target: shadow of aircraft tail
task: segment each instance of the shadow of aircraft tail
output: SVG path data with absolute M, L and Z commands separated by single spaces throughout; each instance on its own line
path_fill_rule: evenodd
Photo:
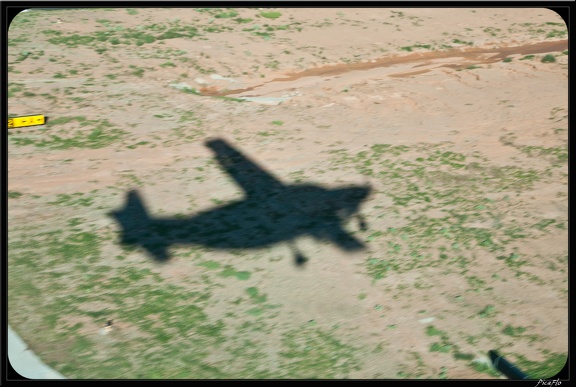
M 110 212 L 109 215 L 117 221 L 121 228 L 121 238 L 120 243 L 126 246 L 133 246 L 142 247 L 158 261 L 163 262 L 169 260 L 168 248 L 168 244 L 165 240 L 157 238 L 149 232 L 151 220 L 144 206 L 141 198 L 137 191 L 133 190 L 128 192 L 125 207 L 119 210 Z

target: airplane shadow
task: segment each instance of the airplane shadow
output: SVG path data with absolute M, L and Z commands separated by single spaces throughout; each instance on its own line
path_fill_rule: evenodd
M 344 223 L 352 217 L 356 217 L 360 228 L 366 230 L 366 221 L 358 213 L 360 205 L 366 200 L 371 191 L 370 185 L 330 188 L 309 184 L 284 184 L 270 173 L 222 139 L 211 139 L 204 144 L 213 151 L 221 168 L 230 175 L 243 190 L 245 195 L 234 202 L 202 211 L 185 218 L 163 217 L 150 217 L 142 198 L 137 190 L 128 191 L 124 208 L 109 213 L 121 227 L 120 243 L 126 246 L 138 246 L 144 248 L 156 262 L 166 262 L 170 258 L 168 250 L 171 245 L 198 245 L 216 249 L 251 249 L 267 247 L 279 243 L 288 243 L 294 254 L 295 265 L 302 266 L 308 259 L 296 248 L 295 239 L 304 236 L 311 236 L 320 241 L 328 241 L 347 251 L 356 251 L 364 249 L 366 245 L 344 229 Z

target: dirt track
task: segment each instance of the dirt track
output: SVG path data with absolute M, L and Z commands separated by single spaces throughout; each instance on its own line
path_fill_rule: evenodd
M 568 40 L 561 41 L 541 42 L 521 46 L 501 47 L 496 49 L 482 48 L 473 48 L 441 52 L 432 52 L 418 53 L 388 57 L 361 63 L 330 65 L 294 73 L 288 73 L 285 77 L 276 78 L 264 84 L 243 89 L 221 90 L 215 90 L 201 89 L 204 95 L 214 96 L 241 95 L 275 82 L 288 82 L 282 85 L 283 89 L 290 89 L 290 83 L 305 77 L 319 77 L 324 78 L 338 76 L 353 71 L 361 71 L 393 66 L 411 64 L 416 64 L 413 68 L 425 66 L 430 69 L 387 74 L 392 77 L 402 77 L 423 74 L 435 68 L 446 67 L 453 69 L 462 69 L 468 66 L 475 65 L 497 63 L 508 57 L 515 55 L 538 54 L 568 50 Z M 260 95 L 252 93 L 248 96 L 255 96 Z M 319 78 L 318 82 L 327 80 Z

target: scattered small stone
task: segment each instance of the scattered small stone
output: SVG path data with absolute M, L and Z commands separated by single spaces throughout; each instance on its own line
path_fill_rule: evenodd
M 100 335 L 106 335 L 112 331 L 113 320 L 109 320 L 104 327 L 99 330 Z

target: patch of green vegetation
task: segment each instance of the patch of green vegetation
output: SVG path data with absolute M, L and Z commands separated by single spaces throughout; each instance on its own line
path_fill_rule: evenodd
M 280 305 L 265 304 L 268 298 L 269 297 L 265 294 L 260 293 L 258 289 L 254 287 L 246 288 L 246 292 L 250 298 L 250 302 L 254 303 L 259 305 L 246 311 L 249 315 L 255 316 L 259 316 L 263 315 L 267 310 L 274 309 L 280 307 Z
M 88 258 L 99 258 L 101 242 L 97 234 L 90 232 L 79 232 L 67 235 L 61 230 L 54 232 L 42 233 L 35 236 L 33 241 L 31 241 L 31 245 L 37 241 L 43 244 L 42 248 L 46 248 L 46 253 L 53 259 L 63 260 L 64 262 L 79 263 L 86 262 Z
M 567 146 L 550 147 L 548 148 L 540 146 L 517 146 L 516 148 L 525 153 L 530 157 L 547 157 L 556 162 L 568 162 L 568 151 Z
M 563 37 L 567 35 L 568 32 L 567 29 L 562 29 L 564 30 L 553 30 L 547 33 L 546 37 L 549 38 Z
M 556 60 L 555 56 L 551 54 L 546 54 L 541 60 L 542 63 L 551 63 L 556 62 Z
M 199 96 L 203 95 L 197 89 L 189 87 L 184 87 L 179 89 L 186 93 L 195 95 Z
M 89 45 L 93 43 L 96 37 L 86 35 L 82 35 L 74 34 L 66 36 L 62 36 L 60 32 L 60 34 L 52 34 L 58 37 L 49 38 L 48 41 L 53 44 L 61 44 L 66 45 L 72 48 L 76 48 L 80 45 Z M 47 34 L 44 30 L 43 33 Z M 59 32 L 61 31 L 54 31 Z
M 128 66 L 132 69 L 134 69 L 129 73 L 132 75 L 138 76 L 138 77 L 142 78 L 145 70 L 143 69 L 145 68 L 140 68 L 134 65 L 133 65 Z
M 226 265 L 220 273 L 220 277 L 221 276 L 225 278 L 231 277 L 235 277 L 240 280 L 247 280 L 251 277 L 251 273 L 246 271 L 236 271 L 232 266 L 228 265 Z
M 445 367 L 441 367 L 438 375 L 438 379 L 447 379 L 447 368 Z
M 482 318 L 493 317 L 495 314 L 495 306 L 491 305 L 488 305 L 482 309 L 478 314 L 478 316 Z
M 541 362 L 536 362 L 528 360 L 527 358 L 521 355 L 517 355 L 518 360 L 515 363 L 518 368 L 522 370 L 528 375 L 529 379 L 547 379 L 555 377 L 564 367 L 568 358 L 567 354 L 557 353 L 549 353 L 546 359 Z
M 510 325 L 506 325 L 506 327 L 501 331 L 506 335 L 508 335 L 514 337 L 518 337 L 527 330 L 523 327 L 514 327 Z
M 130 282 L 136 282 L 144 279 L 149 277 L 153 275 L 152 271 L 149 269 L 141 269 L 133 267 L 124 267 L 119 270 L 116 274 L 120 274 L 123 278 L 125 278 Z
M 367 237 L 368 242 L 369 241 L 371 241 L 385 234 L 381 231 L 377 231 L 372 233 Z
M 265 18 L 274 19 L 278 18 L 282 15 L 281 12 L 273 11 L 268 11 L 270 12 L 265 11 L 261 11 L 263 12 L 260 12 L 260 16 L 264 17 Z
M 477 361 L 472 361 L 470 364 L 471 368 L 472 368 L 477 372 L 487 374 L 493 377 L 498 377 L 502 375 L 497 371 L 496 371 L 492 365 Z
M 223 341 L 223 331 L 224 325 L 222 321 L 210 321 L 203 309 L 210 293 L 190 292 L 173 285 L 154 286 L 144 285 L 145 278 L 152 273 L 148 270 L 140 270 L 132 268 L 128 268 L 117 271 L 117 280 L 111 282 L 107 285 L 115 292 L 103 296 L 108 302 L 121 303 L 123 298 L 127 296 L 125 289 L 130 287 L 137 283 L 144 284 L 139 289 L 144 294 L 137 294 L 147 301 L 128 307 L 122 306 L 122 320 L 131 324 L 147 334 L 148 343 L 160 344 L 170 356 L 163 356 L 159 357 L 152 354 L 140 354 L 143 361 L 155 361 L 155 366 L 153 370 L 137 370 L 138 376 L 146 378 L 170 378 L 176 374 L 183 375 L 205 377 L 223 377 L 216 367 L 205 367 L 203 360 L 208 354 L 207 348 L 219 346 Z M 129 361 L 128 364 L 108 368 L 113 371 L 108 376 L 119 377 L 127 372 L 133 373 L 132 366 Z M 173 334 L 191 336 L 186 344 L 173 340 Z M 86 366 L 83 372 L 94 374 L 98 372 L 96 367 Z M 183 364 L 175 364 L 169 360 L 173 355 L 183 360 Z M 167 306 L 177 302 L 182 304 L 178 307 L 173 309 Z M 112 357 L 116 351 L 112 349 L 108 356 Z M 159 324 L 151 322 L 153 315 Z M 104 315 L 92 317 L 102 319 Z M 192 350 L 187 346 L 193 344 Z M 97 288 L 93 291 L 103 291 Z M 170 332 L 164 327 L 170 327 Z
M 254 302 L 258 303 L 262 303 L 266 301 L 268 297 L 264 294 L 260 294 L 258 289 L 254 287 L 246 288 L 246 292 L 252 300 Z
M 546 229 L 548 226 L 556 222 L 556 219 L 542 219 L 542 220 L 533 225 L 532 227 L 538 229 L 542 231 Z
M 202 130 L 196 129 L 192 129 L 188 126 L 181 126 L 171 129 L 171 137 L 175 140 L 166 141 L 163 145 L 167 146 L 171 146 L 174 142 L 180 143 L 187 142 L 191 142 L 196 140 L 200 137 L 204 136 L 206 134 Z
M 218 33 L 223 32 L 227 29 L 228 29 L 227 27 L 223 26 L 212 25 L 205 28 L 204 31 L 211 33 Z
M 508 63 L 512 61 L 513 59 L 514 58 L 506 57 L 508 58 L 504 58 L 503 61 L 504 63 Z
M 180 117 L 178 121 L 179 122 L 196 121 L 197 119 L 194 112 L 189 110 L 182 110 L 181 113 Z
M 18 57 L 15 62 L 21 62 L 28 58 L 28 57 L 32 55 L 32 54 L 30 51 L 24 50 L 20 52 Z
M 536 56 L 534 55 L 527 55 L 523 57 L 518 60 L 527 60 L 532 59 Z
M 207 262 L 203 262 L 196 265 L 205 267 L 209 269 L 216 269 L 220 267 L 220 265 L 218 262 L 214 261 L 205 261 Z
M 20 192 L 14 191 L 8 191 L 8 198 L 13 199 L 17 199 L 24 195 Z
M 486 284 L 487 283 L 483 280 L 475 276 L 470 276 L 465 278 L 467 279 L 469 285 L 474 289 L 477 290 L 484 287 Z
M 473 45 L 473 42 L 469 42 L 463 41 L 459 39 L 453 39 L 453 41 L 452 42 L 456 44 L 462 44 L 469 45 Z
M 488 27 L 483 30 L 483 31 L 491 35 L 492 36 L 496 36 L 498 32 L 502 31 L 500 30 L 502 29 L 492 27 Z
M 265 64 L 265 67 L 268 68 L 274 69 L 278 69 L 280 62 L 276 60 L 274 60 Z
M 445 332 L 438 329 L 433 326 L 427 326 L 426 329 L 426 334 L 429 336 L 439 336 L 446 335 L 446 333 Z
M 401 50 L 410 52 L 413 51 L 413 48 L 417 48 L 432 49 L 432 45 L 426 44 L 414 44 L 416 45 L 409 46 L 405 46 L 400 48 Z
M 280 354 L 279 378 L 310 379 L 339 379 L 346 378 L 351 371 L 359 370 L 361 363 L 357 354 L 358 348 L 342 342 L 335 337 L 332 332 L 327 332 L 313 326 L 302 329 L 294 330 L 284 333 L 282 339 L 282 348 Z
M 110 21 L 106 20 L 98 20 L 106 27 L 106 31 L 97 31 L 88 35 L 80 35 L 76 34 L 68 35 L 64 35 L 61 31 L 47 30 L 41 32 L 48 36 L 52 36 L 48 40 L 51 44 L 64 45 L 73 48 L 83 45 L 87 45 L 100 53 L 104 52 L 106 48 L 103 44 L 117 45 L 122 44 L 128 45 L 133 44 L 139 46 L 152 43 L 158 40 L 163 40 L 177 38 L 186 38 L 190 39 L 199 36 L 197 29 L 191 25 L 181 24 L 178 22 L 172 22 L 164 24 L 154 24 L 142 26 L 135 28 L 125 28 L 121 25 L 112 26 Z
M 8 88 L 8 96 L 9 98 L 15 96 L 15 94 L 24 90 L 24 84 L 16 83 L 9 83 Z
M 249 23 L 254 19 L 248 18 L 235 18 L 237 19 L 233 19 L 236 23 L 243 24 Z
M 415 363 L 411 362 L 410 366 L 400 365 L 400 369 L 397 373 L 398 378 L 414 379 L 418 379 L 425 378 L 427 371 L 427 367 L 419 353 L 412 351 L 407 352 Z
M 255 307 L 257 308 L 252 308 L 246 311 L 246 313 L 252 316 L 259 316 L 263 314 L 264 312 L 265 311 L 261 308 Z
M 235 11 L 235 10 L 231 10 L 227 12 L 222 12 L 214 15 L 215 18 L 232 18 L 238 16 L 238 12 Z
M 141 141 L 137 143 L 127 146 L 128 149 L 136 149 L 137 147 L 147 145 L 151 143 L 147 141 Z
M 376 144 L 370 147 L 373 153 L 374 151 L 374 157 L 379 157 L 384 154 L 388 154 L 393 156 L 397 156 L 408 151 L 410 147 L 402 145 L 379 144 Z
M 268 40 L 272 38 L 274 35 L 272 33 L 268 32 L 252 32 L 253 35 L 259 36 L 263 38 L 264 40 Z
M 446 344 L 434 342 L 430 347 L 430 352 L 434 352 L 449 353 L 452 348 L 452 345 L 450 344 Z
M 281 133 L 274 131 L 260 131 L 262 132 L 257 132 L 257 135 L 266 137 L 278 135 Z
M 400 265 L 396 259 L 382 259 L 372 258 L 368 260 L 367 269 L 367 273 L 371 276 L 376 280 L 378 280 L 386 277 L 386 274 L 390 271 L 399 271 Z
M 424 266 L 447 266 L 454 265 L 465 268 L 470 258 L 461 254 L 481 247 L 492 253 L 506 250 L 506 245 L 514 239 L 527 237 L 527 233 L 515 224 L 501 224 L 499 217 L 493 210 L 493 200 L 485 198 L 485 192 L 502 192 L 510 189 L 521 190 L 529 188 L 542 177 L 542 172 L 516 167 L 494 167 L 476 157 L 428 146 L 405 147 L 377 144 L 366 150 L 353 154 L 341 149 L 326 151 L 333 154 L 332 162 L 339 168 L 347 166 L 362 174 L 382 180 L 388 188 L 385 195 L 393 204 L 389 210 L 404 206 L 408 211 L 415 206 L 421 206 L 407 217 L 408 224 L 400 228 L 372 231 L 366 240 L 386 252 L 386 259 L 370 258 L 366 260 L 366 272 L 375 279 L 385 278 L 389 271 L 404 272 Z M 472 227 L 470 221 L 481 219 L 485 222 L 498 222 L 499 226 L 494 228 Z M 451 246 L 439 252 L 429 248 L 430 244 Z M 431 217 L 425 215 L 429 211 L 440 210 L 446 215 Z M 401 252 L 407 252 L 409 259 L 400 259 Z
M 390 11 L 392 15 L 389 17 L 395 17 L 397 16 L 401 18 L 405 17 L 405 16 L 404 12 L 400 11 Z
M 448 353 L 452 351 L 455 351 L 453 355 L 456 358 L 461 357 L 461 353 L 459 352 L 458 347 L 450 342 L 448 335 L 445 331 L 440 330 L 433 326 L 427 326 L 426 329 L 426 336 L 440 336 L 440 342 L 435 342 L 430 345 L 429 352 L 435 352 Z
M 81 197 L 85 195 L 80 192 L 70 194 L 58 194 L 56 200 L 47 203 L 53 205 L 76 206 L 92 206 L 94 198 L 90 197 Z
M 225 101 L 236 102 L 246 102 L 247 100 L 239 98 L 230 97 L 226 96 L 216 96 L 212 98 L 220 99 Z
M 20 44 L 21 43 L 25 43 L 30 41 L 28 37 L 29 36 L 23 35 L 21 36 L 16 38 L 12 38 L 8 39 L 8 46 L 15 46 Z
M 453 355 L 454 359 L 459 360 L 470 360 L 474 359 L 475 356 L 472 354 L 468 354 L 457 352 L 456 351 Z
M 96 149 L 104 147 L 124 137 L 128 133 L 122 130 L 113 128 L 113 125 L 106 120 L 87 120 L 83 117 L 59 117 L 48 121 L 46 126 L 51 127 L 59 126 L 71 123 L 73 121 L 78 121 L 81 126 L 93 126 L 92 130 L 87 130 L 87 128 L 73 132 L 68 128 L 59 130 L 57 133 L 62 134 L 62 137 L 56 134 L 47 134 L 46 130 L 41 132 L 42 137 L 11 136 L 10 138 L 14 145 L 18 146 L 33 145 L 37 147 L 43 147 L 51 149 L 88 148 Z

